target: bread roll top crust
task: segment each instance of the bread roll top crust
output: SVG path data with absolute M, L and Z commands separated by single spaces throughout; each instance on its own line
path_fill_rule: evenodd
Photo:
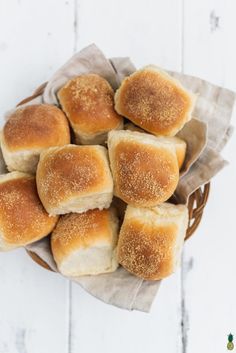
M 113 209 L 105 210 L 94 209 L 80 214 L 72 213 L 61 216 L 59 221 L 52 234 L 51 241 L 53 254 L 57 261 L 61 261 L 72 252 L 80 249 L 84 249 L 95 246 L 102 246 L 108 244 L 108 245 L 112 244 L 114 249 L 116 245 L 116 239 L 114 239 L 113 227 L 117 225 L 117 220 Z M 111 225 L 113 221 L 115 225 Z
M 173 137 L 156 137 L 158 138 L 160 142 L 171 144 L 173 145 L 175 149 L 179 167 L 180 170 L 185 160 L 185 159 L 187 147 L 187 143 L 182 139 L 176 136 L 171 136 Z M 144 130 L 137 126 L 132 123 L 129 122 L 124 125 L 124 129 L 127 130 L 145 133 L 145 130 Z
M 128 204 L 147 207 L 156 205 L 167 200 L 173 193 L 177 185 L 179 176 L 179 170 L 175 150 L 173 146 L 167 144 L 159 143 L 156 137 L 137 132 L 123 131 L 114 132 L 109 133 L 108 144 L 112 170 L 114 179 L 115 190 L 115 194 Z
M 23 173 L 15 172 L 0 176 L 0 232 L 5 242 L 16 246 L 27 244 L 41 236 L 45 236 L 51 232 L 55 225 L 58 217 L 49 217 L 49 216 L 43 207 L 38 196 L 37 192 L 35 179 L 34 177 Z
M 169 275 L 174 271 L 179 260 L 181 248 L 183 243 L 188 222 L 188 211 L 186 206 L 182 205 L 174 205 L 166 203 L 151 209 L 137 208 L 128 205 L 125 215 L 124 221 L 121 228 L 118 245 L 118 261 L 122 266 L 132 273 L 142 278 L 149 280 L 156 280 L 161 279 Z
M 159 202 L 169 197 L 167 195 L 170 184 L 174 184 L 176 187 L 176 175 L 178 175 L 174 157 L 167 151 L 163 151 L 162 148 L 158 148 L 150 146 L 140 146 L 139 143 L 131 142 L 120 142 L 116 147 L 116 157 L 117 179 L 119 187 L 119 191 L 127 203 L 131 202 L 138 204 L 155 202 L 155 199 L 158 198 Z
M 59 148 L 51 148 L 41 154 L 40 161 L 38 165 L 36 178 L 39 195 L 43 203 L 50 203 L 50 206 L 56 206 L 61 202 L 66 202 L 70 197 L 77 196 L 81 196 L 98 192 L 112 189 L 113 184 L 107 158 L 107 151 L 105 147 L 99 146 L 84 146 L 69 145 Z
M 62 87 L 58 93 L 58 98 L 63 109 L 71 123 L 73 128 L 78 132 L 86 134 L 94 134 L 108 131 L 117 127 L 122 124 L 123 119 L 114 109 L 114 91 L 108 82 L 100 76 L 96 74 L 85 74 L 77 77 L 71 80 L 63 87 Z
M 191 119 L 191 115 L 193 108 L 194 97 L 183 88 L 179 82 L 172 78 L 166 73 L 154 67 L 146 67 L 136 72 L 125 79 L 116 93 L 115 98 L 115 108 L 118 113 L 126 117 L 145 130 L 157 135 L 164 136 L 173 136 L 182 128 L 185 123 Z
M 172 245 L 175 239 L 175 235 L 177 228 L 173 223 L 173 225 L 159 226 L 157 230 L 151 225 L 144 225 L 142 221 L 134 220 L 130 220 L 129 224 L 123 226 L 120 236 L 119 251 L 119 261 L 123 267 L 140 277 L 148 279 L 156 278 L 161 273 L 163 277 L 167 276 L 172 271 L 174 259 L 172 255 Z
M 3 137 L 5 145 L 9 150 L 14 151 L 35 149 L 46 148 L 52 146 L 61 146 L 70 143 L 70 136 L 69 125 L 66 117 L 60 109 L 52 105 L 44 104 L 39 104 L 35 105 L 29 105 L 15 110 L 9 117 L 3 129 Z

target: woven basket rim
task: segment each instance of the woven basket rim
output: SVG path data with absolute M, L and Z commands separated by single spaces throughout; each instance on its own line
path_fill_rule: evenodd
M 210 189 L 210 181 L 204 185 L 200 187 L 191 194 L 188 200 L 187 205 L 189 213 L 189 221 L 185 239 L 185 241 L 191 237 L 198 227 L 201 221 L 203 215 L 204 209 L 207 203 L 209 195 Z M 45 82 L 36 89 L 34 93 L 30 96 L 24 99 L 17 104 L 17 107 L 23 104 L 27 103 L 41 95 L 42 95 L 47 84 L 47 82 Z M 29 256 L 37 263 L 42 267 L 47 269 L 53 271 L 47 263 L 36 254 L 32 251 L 26 250 Z

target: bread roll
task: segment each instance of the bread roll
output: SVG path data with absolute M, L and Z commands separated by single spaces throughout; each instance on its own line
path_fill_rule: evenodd
M 104 210 L 99 211 L 100 210 L 91 210 L 81 214 L 72 213 L 67 215 L 61 216 L 59 221 L 52 234 L 51 241 L 51 246 L 53 255 L 59 270 L 64 276 L 72 276 L 95 275 L 115 271 L 118 265 L 117 261 L 116 252 L 118 225 L 118 221 L 114 209 Z
M 120 198 L 125 202 L 134 206 L 147 207 L 153 207 L 167 200 L 174 192 L 179 179 L 179 170 L 175 150 L 172 144 L 162 143 L 156 137 L 149 134 L 127 131 L 113 131 L 108 134 L 108 142 L 109 154 L 114 183 L 114 194 Z
M 148 66 L 132 74 L 123 81 L 120 87 L 116 92 L 115 97 L 115 108 L 118 113 L 124 116 L 145 130 L 159 136 L 173 136 L 183 127 L 186 122 L 190 120 L 194 105 L 195 97 L 190 93 L 175 79 L 170 76 L 165 72 L 153 66 Z
M 114 111 L 114 93 L 109 83 L 103 78 L 95 74 L 85 74 L 77 77 L 69 81 L 58 93 L 58 97 L 61 105 L 68 118 L 76 136 L 76 142 L 79 144 L 103 144 L 106 140 L 108 131 L 122 128 L 123 124 L 123 118 Z
M 159 280 L 168 276 L 174 272 L 180 262 L 181 251 L 188 223 L 188 210 L 186 206 L 182 205 L 174 205 L 165 203 L 152 209 L 136 208 L 128 205 L 125 215 L 124 221 L 120 231 L 118 246 L 118 262 L 127 270 L 137 276 L 147 280 Z
M 37 193 L 35 177 L 19 172 L 11 172 L 11 173 L 0 175 L 0 251 L 4 251 L 23 246 L 36 241 L 48 235 L 53 229 L 57 221 L 57 217 L 50 217 L 46 212 L 41 203 Z
M 81 213 L 91 209 L 100 208 L 98 209 L 108 208 L 112 200 L 113 192 L 113 182 L 108 162 L 107 149 L 102 146 L 84 146 L 68 145 L 63 147 L 51 148 L 41 154 L 36 176 L 38 193 L 43 204 L 48 213 L 52 215 L 61 214 L 65 214 L 71 212 Z
M 176 136 L 172 136 L 174 137 L 156 137 L 158 138 L 160 142 L 172 144 L 174 145 L 175 150 L 178 162 L 179 170 L 181 169 L 185 159 L 186 154 L 187 144 L 184 140 Z M 144 130 L 131 123 L 127 123 L 124 125 L 124 129 L 126 130 L 142 132 L 146 132 Z
M 1 145 L 3 156 L 9 171 L 19 171 L 29 173 L 35 173 L 40 153 L 45 149 L 51 146 L 61 146 L 70 143 L 70 136 L 69 125 L 63 112 L 53 105 L 41 104 L 36 105 L 31 105 L 19 108 L 10 115 L 3 129 L 1 141 Z

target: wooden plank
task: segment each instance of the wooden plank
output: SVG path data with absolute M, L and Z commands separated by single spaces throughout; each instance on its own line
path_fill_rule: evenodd
M 48 79 L 51 75 L 73 52 L 74 40 L 74 1 L 54 0 L 40 1 L 22 0 L 0 1 L 0 75 L 1 79 L 0 92 L 0 117 L 8 109 L 12 108 L 18 101 L 31 94 L 36 87 Z M 0 276 L 1 280 L 0 293 L 0 353 L 23 353 L 27 352 L 36 353 L 52 352 L 63 353 L 68 351 L 69 306 L 69 282 L 59 276 L 44 270 L 32 262 L 23 249 L 11 252 L 0 254 Z
M 104 52 L 108 56 L 130 56 L 137 66 L 146 65 L 152 63 L 174 70 L 181 70 L 181 46 L 182 2 L 169 0 L 164 2 L 159 0 L 135 1 L 128 1 L 122 0 L 115 3 L 103 0 L 98 2 L 90 0 L 78 0 L 77 19 L 78 30 L 76 47 L 79 49 L 92 42 L 96 43 Z M 71 353 L 79 352 L 88 353 L 95 351 L 107 353 L 125 352 L 136 353 L 146 352 L 153 353 L 159 351 L 163 353 L 177 353 L 182 352 L 181 325 L 181 296 L 180 271 L 173 276 L 163 282 L 150 314 L 146 314 L 138 312 L 130 312 L 109 306 L 91 297 L 75 284 L 72 284 Z
M 93 42 L 97 44 L 104 52 L 108 56 L 129 56 L 137 66 L 141 66 L 153 63 L 171 70 L 180 70 L 181 66 L 181 58 L 182 0 L 175 1 L 147 0 L 143 1 L 129 0 L 121 0 L 115 3 L 104 0 L 95 2 L 91 0 L 78 0 L 77 19 L 78 28 L 77 41 L 77 48 L 79 49 Z
M 186 245 L 184 255 L 183 280 L 184 302 L 184 327 L 185 331 L 183 353 L 195 353 L 207 350 L 211 352 L 226 352 L 227 336 L 231 331 L 236 334 L 236 307 L 234 303 L 236 294 L 235 272 L 236 264 L 235 250 L 236 246 L 236 240 L 234 232 L 235 207 L 234 203 L 236 170 L 235 153 L 236 143 L 235 138 L 230 141 L 224 152 L 224 156 L 232 163 L 212 181 L 210 197 L 201 225 L 192 239 Z M 236 90 L 236 72 L 235 63 L 236 55 L 233 45 L 236 28 L 235 19 L 236 5 L 234 1 L 199 1 L 190 0 L 185 1 L 184 44 L 184 71 L 199 76 L 232 89 Z M 234 126 L 236 121 L 236 116 L 234 115 Z
M 72 306 L 71 311 L 72 315 L 71 324 L 71 353 L 80 351 L 84 353 L 96 352 L 113 353 L 125 352 L 136 353 L 141 353 L 145 352 L 154 353 L 158 351 L 172 353 L 182 353 L 181 326 L 180 297 L 180 270 L 176 274 L 167 279 L 162 283 L 150 313 L 143 313 L 135 311 L 131 312 L 108 305 L 101 302 L 86 293 L 77 284 L 72 284 Z M 91 338 L 91 332 L 93 337 Z
M 37 353 L 56 352 L 63 353 L 67 352 L 68 342 L 68 327 L 69 321 L 68 314 L 69 310 L 68 293 L 68 282 L 58 275 L 45 270 L 40 267 L 31 260 L 23 249 L 13 251 L 9 253 L 0 254 L 0 275 L 1 279 L 0 308 L 0 353 L 23 353 L 28 352 Z
M 48 79 L 54 72 L 58 68 L 72 55 L 74 44 L 74 0 L 44 0 L 39 2 L 27 0 L 0 1 L 0 64 L 1 89 L 0 112 L 1 114 L 8 109 L 12 108 L 17 102 L 31 94 L 33 90 Z
M 214 83 L 222 85 L 235 90 L 235 68 L 236 53 L 233 47 L 232 37 L 234 39 L 235 27 L 235 11 L 236 5 L 234 0 L 229 0 L 225 2 L 218 0 L 211 0 L 195 2 L 195 0 L 185 1 L 184 10 L 184 69 L 185 73 L 190 73 L 199 77 L 205 78 Z

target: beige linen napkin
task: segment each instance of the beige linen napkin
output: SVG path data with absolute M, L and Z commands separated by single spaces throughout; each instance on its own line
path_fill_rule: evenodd
M 186 159 L 181 175 L 180 181 L 176 192 L 180 201 L 184 203 L 193 191 L 207 182 L 225 166 L 226 162 L 222 158 L 219 153 L 233 133 L 230 123 L 235 97 L 234 92 L 218 87 L 200 79 L 185 75 L 171 72 L 170 74 L 177 78 L 190 90 L 198 95 L 194 116 L 198 118 L 190 121 L 178 135 L 187 141 L 188 147 Z M 160 285 L 160 281 L 153 282 L 142 280 L 130 274 L 120 266 L 114 273 L 95 276 L 88 276 L 71 279 L 80 285 L 92 295 L 107 303 L 130 310 L 134 309 L 148 312 Z M 91 72 L 99 74 L 108 80 L 115 90 L 118 87 L 123 78 L 136 70 L 129 58 L 115 58 L 108 60 L 95 45 L 90 45 L 72 57 L 63 67 L 58 70 L 48 82 L 43 95 L 27 104 L 41 103 L 58 104 L 56 93 L 60 87 L 64 85 L 68 79 L 80 74 Z M 49 239 L 47 238 L 26 247 L 42 258 L 53 270 L 57 271 L 56 265 L 51 254 Z M 0 169 L 1 167 L 1 155 L 0 157 Z

